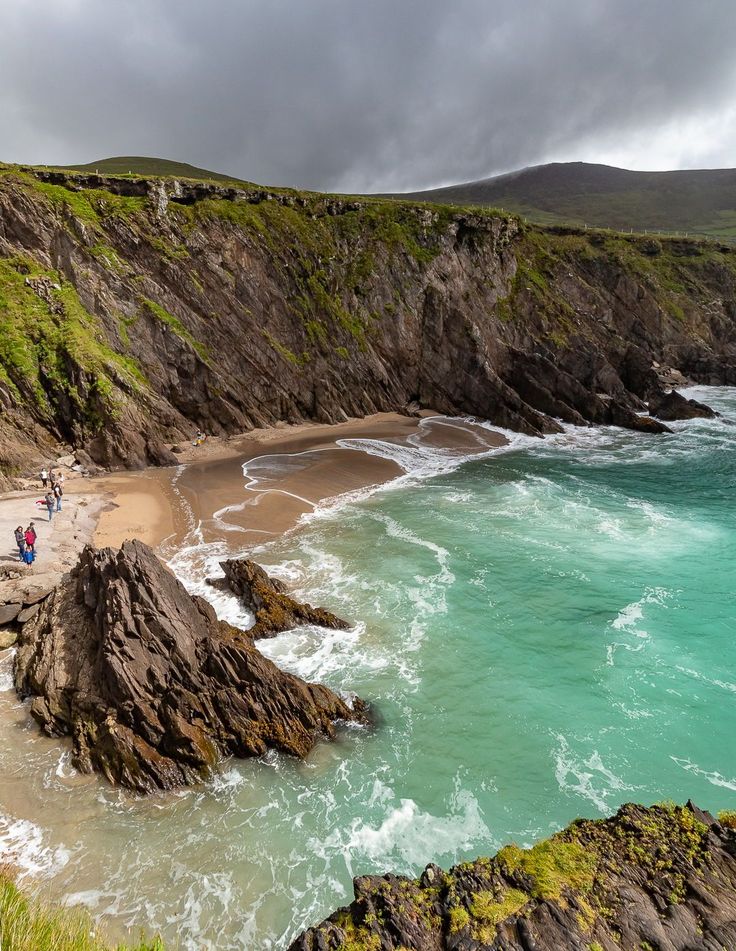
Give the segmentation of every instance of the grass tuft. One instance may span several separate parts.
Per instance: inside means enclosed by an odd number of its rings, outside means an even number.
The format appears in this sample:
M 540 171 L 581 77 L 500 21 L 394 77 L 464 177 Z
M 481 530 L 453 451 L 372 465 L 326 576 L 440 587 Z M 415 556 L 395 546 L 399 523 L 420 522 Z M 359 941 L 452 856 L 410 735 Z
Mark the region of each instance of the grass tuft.
M 164 951 L 164 944 L 157 938 L 152 941 L 143 940 L 133 945 L 111 945 L 98 934 L 93 921 L 85 910 L 71 909 L 54 906 L 40 899 L 30 897 L 20 891 L 10 877 L 0 872 L 0 948 L 4 951 Z

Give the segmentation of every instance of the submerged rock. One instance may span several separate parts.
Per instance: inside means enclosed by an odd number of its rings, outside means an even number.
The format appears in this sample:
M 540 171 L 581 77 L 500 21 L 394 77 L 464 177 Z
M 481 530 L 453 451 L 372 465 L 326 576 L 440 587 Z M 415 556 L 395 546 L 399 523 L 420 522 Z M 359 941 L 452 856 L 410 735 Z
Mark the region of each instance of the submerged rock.
M 736 832 L 688 802 L 686 807 L 625 805 L 613 818 L 595 821 L 577 820 L 562 832 L 526 851 L 510 844 L 491 859 L 483 858 L 456 866 L 447 873 L 432 864 L 415 880 L 389 874 L 354 879 L 355 901 L 301 935 L 292 944 L 289 951 L 398 951 L 403 948 L 430 951 L 636 951 L 647 948 L 671 951 L 710 951 L 736 947 Z
M 229 588 L 240 597 L 244 605 L 255 617 L 255 624 L 246 632 L 254 639 L 269 637 L 298 626 L 310 624 L 337 630 L 346 630 L 350 627 L 348 623 L 325 609 L 296 601 L 287 594 L 285 585 L 277 579 L 271 578 L 261 566 L 248 559 L 238 559 L 221 562 Z
M 330 690 L 282 671 L 257 651 L 248 635 L 217 619 L 213 609 L 203 598 L 193 597 L 141 541 L 128 541 L 120 550 L 85 548 L 75 569 L 44 603 L 37 616 L 26 623 L 20 635 L 15 674 L 16 687 L 21 697 L 33 697 L 31 713 L 47 734 L 72 736 L 74 766 L 82 772 L 100 771 L 111 782 L 142 792 L 197 782 L 209 775 L 223 756 L 259 756 L 271 748 L 304 757 L 319 736 L 334 737 L 336 721 L 365 719 L 365 706 L 357 699 L 352 707 Z

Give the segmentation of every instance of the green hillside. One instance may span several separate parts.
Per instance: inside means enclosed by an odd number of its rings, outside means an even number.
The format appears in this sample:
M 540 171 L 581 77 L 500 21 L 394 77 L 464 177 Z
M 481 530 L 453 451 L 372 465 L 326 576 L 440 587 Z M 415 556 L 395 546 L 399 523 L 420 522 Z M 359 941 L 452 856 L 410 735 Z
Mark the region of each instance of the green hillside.
M 517 213 L 541 224 L 576 224 L 626 231 L 659 231 L 698 234 L 736 241 L 736 169 L 691 170 L 656 172 L 641 172 L 579 162 L 536 166 L 493 178 L 394 197 L 411 198 L 430 202 L 470 205 L 488 205 Z
M 215 181 L 239 182 L 237 178 L 220 173 L 204 169 L 185 163 L 161 158 L 138 156 L 119 156 L 99 160 L 85 164 L 62 166 L 66 170 L 115 175 L 128 174 L 148 176 L 152 175 Z

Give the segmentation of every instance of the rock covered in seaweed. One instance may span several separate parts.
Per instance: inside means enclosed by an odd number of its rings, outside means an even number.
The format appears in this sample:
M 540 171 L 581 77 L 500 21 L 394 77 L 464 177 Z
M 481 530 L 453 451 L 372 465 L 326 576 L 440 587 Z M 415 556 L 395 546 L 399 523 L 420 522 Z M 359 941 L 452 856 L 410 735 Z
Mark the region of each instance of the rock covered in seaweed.
M 262 655 L 243 632 L 218 620 L 212 607 L 202 598 L 192 597 L 144 543 L 129 540 L 120 550 L 85 548 L 75 569 L 22 630 L 16 659 L 15 680 L 19 695 L 32 698 L 31 713 L 47 734 L 72 736 L 74 765 L 82 772 L 100 771 L 111 782 L 142 792 L 192 783 L 208 777 L 222 756 L 258 756 L 271 748 L 304 757 L 319 736 L 334 737 L 336 721 L 364 719 L 364 705 L 357 699 L 351 707 L 332 691 L 282 671 Z
M 301 625 L 311 624 L 332 629 L 346 630 L 350 627 L 348 623 L 325 609 L 296 601 L 287 594 L 285 585 L 277 579 L 271 578 L 261 566 L 248 559 L 235 559 L 221 562 L 227 584 L 233 592 L 239 596 L 247 609 L 255 615 L 255 624 L 246 632 L 254 639 L 269 637 Z
M 491 859 L 483 858 L 456 866 L 447 873 L 431 864 L 417 881 L 394 875 L 370 876 L 354 879 L 354 902 L 296 938 L 289 951 L 397 951 L 410 948 L 425 951 L 587 951 L 712 951 L 736 948 L 736 832 L 688 802 L 684 808 L 666 804 L 650 807 L 624 805 L 614 817 L 597 821 L 577 820 L 562 832 L 528 850 L 509 845 Z

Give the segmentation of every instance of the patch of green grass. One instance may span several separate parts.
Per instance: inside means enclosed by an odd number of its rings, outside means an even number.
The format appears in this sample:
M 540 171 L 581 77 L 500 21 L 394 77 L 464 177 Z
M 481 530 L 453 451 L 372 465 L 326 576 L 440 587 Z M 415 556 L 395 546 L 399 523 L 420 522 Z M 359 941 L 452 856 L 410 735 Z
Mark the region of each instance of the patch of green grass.
M 0 873 L 0 948 L 4 951 L 115 951 L 164 951 L 163 943 L 158 939 L 138 942 L 134 945 L 112 945 L 96 932 L 95 924 L 84 910 L 60 908 L 22 893 L 8 876 Z
M 511 887 L 505 891 L 501 900 L 497 899 L 491 891 L 483 891 L 473 894 L 470 911 L 473 918 L 481 922 L 494 925 L 499 923 L 518 911 L 529 902 L 529 896 L 520 890 Z
M 309 353 L 304 352 L 301 356 L 296 354 L 271 335 L 268 331 L 263 330 L 262 333 L 273 349 L 277 351 L 282 358 L 294 366 L 300 368 L 310 361 Z
M 576 841 L 568 841 L 555 836 L 537 844 L 529 850 L 523 850 L 513 844 L 505 847 L 498 854 L 498 860 L 509 875 L 520 870 L 532 880 L 531 895 L 536 898 L 545 899 L 560 899 L 564 887 L 585 892 L 592 887 L 597 865 L 597 858 Z
M 482 944 L 490 944 L 494 939 L 498 924 L 520 911 L 529 902 L 529 896 L 521 890 L 514 888 L 508 888 L 499 900 L 491 891 L 482 891 L 475 893 L 472 897 L 470 909 L 470 915 L 472 919 L 472 936 Z
M 169 241 L 159 237 L 149 235 L 147 240 L 152 247 L 165 259 L 171 261 L 187 260 L 190 256 L 188 250 L 184 245 L 174 242 Z
M 469 913 L 463 906 L 457 906 L 450 909 L 448 916 L 449 920 L 449 929 L 451 933 L 455 933 L 469 926 L 471 922 L 471 918 Z
M 59 185 L 43 182 L 31 175 L 21 173 L 19 176 L 26 185 L 45 196 L 52 206 L 60 210 L 66 209 L 80 220 L 90 225 L 96 225 L 106 218 L 113 216 L 128 218 L 139 214 L 145 210 L 147 198 L 116 195 L 103 189 L 75 189 Z
M 128 269 L 116 251 L 110 246 L 103 242 L 98 242 L 94 245 L 87 248 L 87 251 L 106 268 L 119 275 L 125 275 Z
M 722 825 L 727 828 L 736 830 L 736 811 L 725 810 L 718 813 L 718 819 L 721 824 Z
M 181 339 L 190 345 L 205 363 L 209 363 L 209 353 L 207 347 L 198 341 L 193 336 L 181 322 L 177 317 L 167 311 L 160 305 L 150 299 L 145 297 L 141 297 L 140 301 L 142 308 L 152 314 L 156 319 L 165 324 Z

